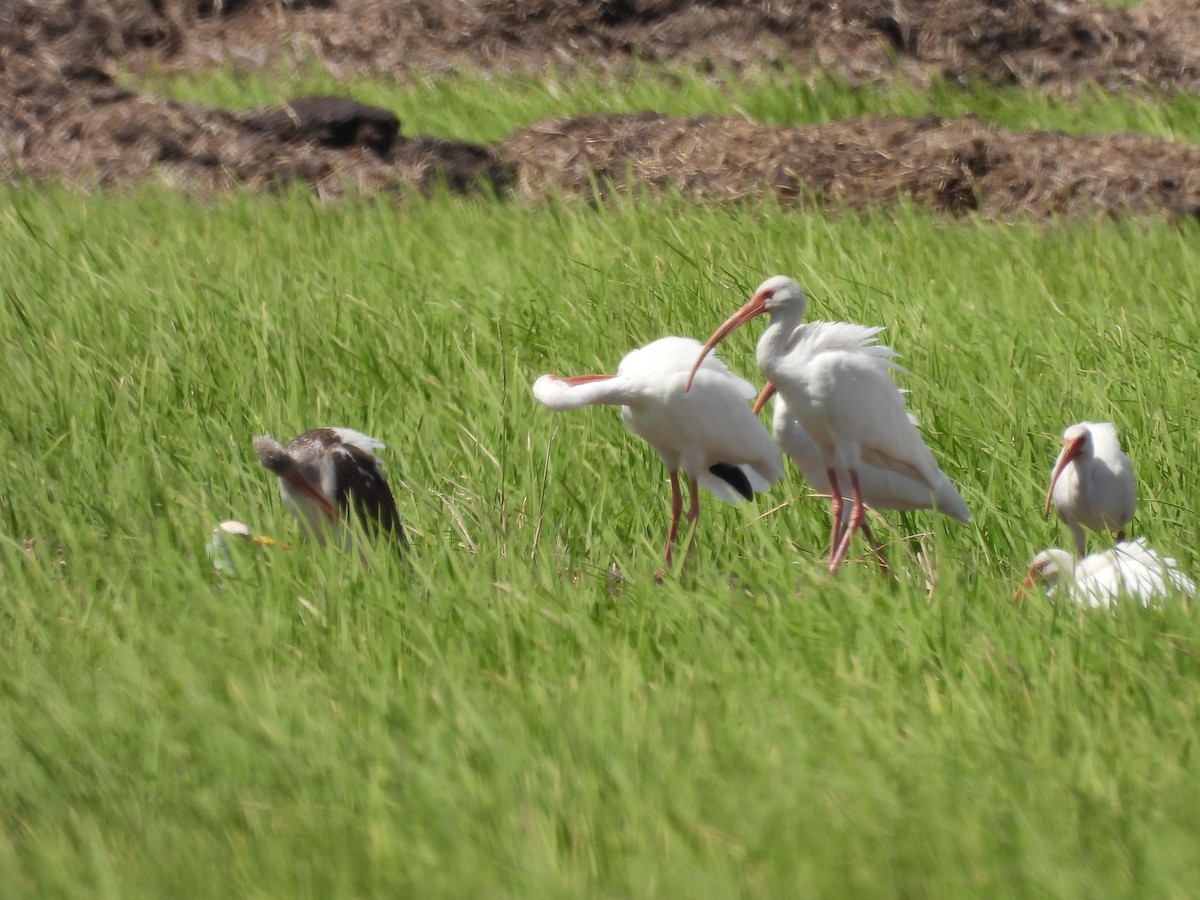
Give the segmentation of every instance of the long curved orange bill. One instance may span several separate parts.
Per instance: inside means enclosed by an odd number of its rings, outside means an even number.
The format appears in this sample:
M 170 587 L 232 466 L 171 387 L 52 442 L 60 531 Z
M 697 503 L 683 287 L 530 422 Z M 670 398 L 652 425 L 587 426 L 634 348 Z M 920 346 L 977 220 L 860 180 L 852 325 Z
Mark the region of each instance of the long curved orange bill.
M 1036 570 L 1031 568 L 1023 580 L 1021 584 L 1014 593 L 1011 601 L 1015 604 L 1019 604 L 1023 596 L 1034 585 L 1036 578 Z
M 569 385 L 576 385 L 611 379 L 614 375 L 604 374 L 583 374 L 572 376 L 555 376 L 559 380 Z
M 722 340 L 738 327 L 755 317 L 766 312 L 766 297 L 756 293 L 750 300 L 726 320 L 709 338 L 689 373 L 685 388 L 685 392 L 691 388 L 695 375 L 709 352 Z
M 766 403 L 776 392 L 776 388 L 773 382 L 767 380 L 754 403 L 752 411 L 757 415 Z
M 1082 451 L 1083 437 L 1068 441 L 1064 441 L 1063 448 L 1056 461 L 1052 474 L 1044 505 L 1043 518 L 1048 517 L 1052 501 L 1052 496 L 1056 482 L 1067 465 L 1078 457 Z
M 291 549 L 290 543 L 278 541 L 272 537 L 265 535 L 251 535 L 249 539 L 252 542 L 261 546 L 276 547 L 287 550 Z
M 332 521 L 338 518 L 337 512 L 325 497 L 302 475 L 297 471 L 284 476 L 290 487 L 304 494 L 315 502 L 326 516 Z

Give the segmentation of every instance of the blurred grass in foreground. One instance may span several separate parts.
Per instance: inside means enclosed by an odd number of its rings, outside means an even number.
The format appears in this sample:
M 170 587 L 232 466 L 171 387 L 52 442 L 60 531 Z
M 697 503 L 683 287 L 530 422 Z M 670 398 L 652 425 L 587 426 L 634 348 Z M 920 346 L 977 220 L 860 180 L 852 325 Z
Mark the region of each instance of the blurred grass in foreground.
M 1187 896 L 1198 881 L 1200 627 L 1188 608 L 1090 615 L 1034 597 L 1018 608 L 1008 601 L 1032 553 L 1067 536 L 1039 515 L 1060 429 L 1079 419 L 1114 420 L 1139 473 L 1140 506 L 1133 531 L 1198 571 L 1195 346 L 1200 339 L 1198 227 L 1109 221 L 1044 227 L 935 222 L 915 212 L 827 219 L 765 205 L 703 210 L 680 202 L 523 206 L 437 197 L 405 207 L 235 195 L 198 205 L 150 188 L 118 196 L 6 190 L 1 210 L 0 567 L 0 878 L 9 896 L 940 896 Z M 552 415 L 528 394 L 538 373 L 610 370 L 628 349 L 670 332 L 705 337 L 764 276 L 793 273 L 810 291 L 810 316 L 882 324 L 913 374 L 901 378 L 926 438 L 976 515 L 967 527 L 925 515 L 889 516 L 897 580 L 881 581 L 864 553 L 835 581 L 822 574 L 827 511 L 793 472 L 753 506 L 705 502 L 690 563 L 661 586 L 653 584 L 668 506 L 663 468 L 607 408 Z M 322 423 L 354 426 L 387 441 L 388 472 L 415 548 L 403 562 L 377 551 L 370 569 L 312 549 L 263 553 L 238 579 L 217 583 L 202 550 L 211 526 L 232 515 L 286 540 L 296 536 L 248 442 L 263 430 L 282 438 Z M 723 358 L 753 381 L 753 325 L 723 343 Z M 938 579 L 930 597 L 914 551 L 920 540 Z

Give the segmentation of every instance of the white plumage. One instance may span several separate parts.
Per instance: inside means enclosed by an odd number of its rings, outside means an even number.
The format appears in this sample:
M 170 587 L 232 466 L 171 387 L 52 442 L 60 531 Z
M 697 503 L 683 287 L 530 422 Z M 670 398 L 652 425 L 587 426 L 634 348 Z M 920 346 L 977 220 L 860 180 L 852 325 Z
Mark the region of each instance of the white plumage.
M 551 410 L 562 411 L 593 404 L 620 405 L 623 423 L 655 449 L 671 477 L 672 513 L 664 557 L 669 566 L 683 502 L 676 473 L 681 470 L 691 479 L 691 505 L 687 514 L 689 524 L 698 516 L 698 484 L 719 498 L 732 503 L 764 490 L 783 473 L 779 451 L 747 402 L 756 395 L 752 385 L 732 373 L 721 360 L 710 356 L 697 374 L 694 391 L 684 392 L 689 369 L 702 347 L 695 339 L 671 336 L 659 339 L 627 354 L 619 364 L 616 375 L 585 375 L 565 377 L 542 375 L 532 385 L 534 397 Z
M 1149 546 L 1143 537 L 1134 540 L 1119 543 L 1106 551 L 1090 555 L 1075 564 L 1070 554 L 1062 549 L 1043 550 L 1034 557 L 1022 588 L 1039 581 L 1052 597 L 1062 593 L 1070 599 L 1091 607 L 1107 607 L 1123 596 L 1133 599 L 1145 606 L 1158 604 L 1172 596 L 1195 596 L 1196 583 L 1180 570 L 1174 558 L 1161 556 Z
M 865 505 L 872 508 L 905 511 L 931 508 L 959 521 L 968 522 L 971 514 L 948 479 L 932 494 L 924 484 L 890 469 L 863 462 L 859 469 L 859 481 Z M 781 450 L 791 458 L 806 479 L 819 492 L 829 494 L 830 485 L 824 460 L 830 450 L 820 448 L 791 412 L 784 398 L 777 393 L 773 402 L 772 433 Z M 855 349 L 889 361 L 897 355 L 890 347 L 874 344 L 874 338 L 883 328 L 848 324 L 813 321 L 803 326 L 812 342 L 828 348 Z M 843 484 L 843 501 L 851 499 Z M 907 418 L 915 425 L 916 421 L 910 413 Z
M 872 343 L 879 329 L 845 323 L 801 323 L 806 305 L 805 293 L 793 279 L 776 275 L 761 284 L 750 300 L 712 334 L 705 346 L 705 353 L 740 325 L 765 312 L 771 318 L 757 345 L 758 366 L 783 398 L 789 414 L 798 421 L 817 448 L 828 479 L 834 517 L 829 566 L 834 572 L 846 553 L 852 533 L 864 523 L 864 476 L 870 466 L 915 482 L 924 491 L 928 503 L 963 521 L 969 519 L 969 510 L 916 431 L 906 411 L 903 396 L 891 378 L 894 351 Z M 843 533 L 839 534 L 843 496 L 851 497 L 851 514 Z
M 1051 478 L 1043 514 L 1048 516 L 1051 503 L 1071 530 L 1077 553 L 1082 557 L 1086 549 L 1085 527 L 1094 531 L 1109 531 L 1114 533 L 1118 542 L 1124 539 L 1126 527 L 1133 517 L 1136 504 L 1136 489 L 1132 464 L 1121 448 L 1114 426 L 1110 423 L 1081 422 L 1070 426 L 1063 433 L 1062 448 L 1051 471 Z

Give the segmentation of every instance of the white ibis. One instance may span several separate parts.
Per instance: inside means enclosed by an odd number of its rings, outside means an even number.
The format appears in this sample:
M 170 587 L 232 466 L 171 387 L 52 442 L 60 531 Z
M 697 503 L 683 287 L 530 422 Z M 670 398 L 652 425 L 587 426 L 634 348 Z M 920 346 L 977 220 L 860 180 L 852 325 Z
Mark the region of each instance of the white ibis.
M 563 411 L 593 404 L 620 405 L 623 423 L 655 449 L 669 473 L 671 492 L 671 516 L 664 552 L 664 561 L 669 568 L 683 505 L 678 473 L 682 469 L 690 479 L 690 505 L 686 515 L 690 527 L 699 514 L 698 484 L 722 500 L 734 502 L 764 490 L 782 474 L 782 458 L 767 432 L 746 402 L 756 395 L 752 385 L 732 373 L 718 357 L 709 357 L 696 373 L 694 390 L 686 393 L 683 387 L 702 344 L 687 337 L 664 337 L 627 354 L 619 364 L 616 375 L 580 375 L 568 377 L 541 375 L 532 386 L 534 397 L 552 410 Z
M 1161 556 L 1148 545 L 1143 537 L 1131 541 L 1121 542 L 1106 551 L 1089 555 L 1075 564 L 1071 554 L 1061 549 L 1044 550 L 1034 557 L 1025 580 L 1014 596 L 1014 601 L 1018 600 L 1025 589 L 1035 583 L 1041 583 L 1049 595 L 1055 595 L 1061 586 L 1069 599 L 1091 607 L 1106 607 L 1121 597 L 1128 597 L 1147 607 L 1173 596 L 1195 596 L 1196 583 L 1180 570 L 1174 558 Z
M 1052 501 L 1061 518 L 1071 530 L 1078 555 L 1083 557 L 1086 547 L 1084 527 L 1096 531 L 1112 531 L 1119 542 L 1124 540 L 1126 526 L 1133 517 L 1136 503 L 1136 491 L 1133 469 L 1129 457 L 1122 451 L 1114 426 L 1110 423 L 1081 422 L 1070 426 L 1063 433 L 1061 450 L 1054 464 L 1045 503 L 1044 516 L 1048 516 Z
M 382 461 L 372 451 L 386 447 L 382 442 L 349 428 L 325 427 L 306 431 L 295 438 L 285 447 L 268 435 L 253 438 L 253 447 L 262 465 L 279 477 L 280 493 L 285 505 L 306 530 L 324 547 L 327 536 L 348 552 L 352 544 L 351 530 L 343 524 L 352 506 L 363 527 L 370 532 L 381 532 L 391 537 L 402 547 L 406 544 L 405 533 L 392 495 L 381 467 Z
M 783 398 L 791 415 L 800 423 L 819 448 L 829 483 L 834 523 L 828 568 L 834 573 L 846 554 L 852 535 L 865 521 L 862 481 L 865 464 L 888 470 L 918 483 L 928 494 L 931 505 L 955 510 L 957 518 L 968 519 L 969 511 L 917 432 L 906 411 L 903 398 L 889 372 L 898 367 L 881 348 L 865 346 L 863 340 L 829 340 L 827 323 L 801 324 L 807 300 L 799 285 L 787 276 L 775 276 L 763 282 L 748 301 L 711 335 L 692 369 L 697 371 L 712 348 L 738 327 L 758 315 L 769 314 L 769 322 L 757 345 L 757 361 L 761 370 Z M 851 511 L 847 524 L 839 539 L 843 486 L 850 484 Z M 849 330 L 866 328 L 837 322 L 835 326 Z
M 939 494 L 933 495 L 922 483 L 892 470 L 862 462 L 857 470 L 864 504 L 867 508 L 906 511 L 931 508 L 964 523 L 970 520 L 969 510 L 947 480 Z M 821 450 L 805 429 L 790 413 L 783 397 L 776 394 L 774 384 L 768 381 L 756 401 L 753 411 L 758 412 L 768 399 L 774 394 L 772 433 L 778 446 L 793 461 L 804 477 L 817 492 L 830 496 L 832 503 L 831 485 Z M 843 484 L 839 520 L 835 523 L 831 544 L 838 540 L 851 512 L 851 500 Z M 887 560 L 883 545 L 876 540 L 865 518 L 860 528 L 879 559 L 882 570 L 887 571 Z M 890 348 L 871 344 L 861 347 L 878 352 L 880 356 L 892 355 Z M 861 329 L 865 338 L 881 329 L 852 326 Z M 847 323 L 825 323 L 811 322 L 807 327 L 832 325 L 843 326 Z

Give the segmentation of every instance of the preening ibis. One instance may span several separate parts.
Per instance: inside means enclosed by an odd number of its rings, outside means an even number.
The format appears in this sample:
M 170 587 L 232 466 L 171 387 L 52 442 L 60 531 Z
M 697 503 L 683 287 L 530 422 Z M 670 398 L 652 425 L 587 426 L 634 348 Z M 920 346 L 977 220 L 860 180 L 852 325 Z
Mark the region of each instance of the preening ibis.
M 892 379 L 890 371 L 898 367 L 886 352 L 849 341 L 829 342 L 826 323 L 802 324 L 807 298 L 797 282 L 786 276 L 775 276 L 763 282 L 748 301 L 712 334 L 696 361 L 692 373 L 698 371 L 712 348 L 739 326 L 760 315 L 769 315 L 769 322 L 756 347 L 759 368 L 784 399 L 790 414 L 800 423 L 819 448 L 829 482 L 834 524 L 828 568 L 834 573 L 846 554 L 852 535 L 865 521 L 862 483 L 865 464 L 899 474 L 923 487 L 933 504 L 952 511 L 956 518 L 966 519 L 970 513 L 914 427 L 906 411 L 903 396 Z M 839 537 L 842 497 L 848 482 L 851 501 L 850 519 Z M 843 328 L 862 329 L 866 326 L 839 324 Z
M 353 542 L 346 520 L 352 507 L 362 526 L 370 533 L 380 532 L 392 538 L 401 546 L 406 545 L 406 537 L 394 500 L 381 467 L 382 460 L 372 452 L 385 447 L 382 442 L 349 428 L 325 427 L 305 431 L 284 446 L 267 435 L 253 438 L 253 447 L 262 465 L 278 476 L 281 496 L 285 505 L 307 531 L 323 547 L 328 538 L 348 552 Z
M 708 356 L 695 374 L 693 390 L 685 392 L 685 382 L 702 345 L 692 338 L 665 337 L 630 352 L 621 361 L 615 375 L 597 374 L 569 376 L 541 375 L 532 386 L 534 397 L 553 411 L 570 410 L 593 404 L 620 405 L 623 423 L 656 450 L 669 474 L 671 490 L 671 513 L 664 553 L 665 564 L 669 566 L 682 512 L 682 496 L 678 474 L 681 469 L 690 478 L 690 505 L 685 517 L 690 526 L 699 514 L 698 484 L 722 500 L 736 502 L 764 490 L 783 473 L 779 451 L 747 402 L 757 393 L 752 385 L 732 373 L 718 357 Z

